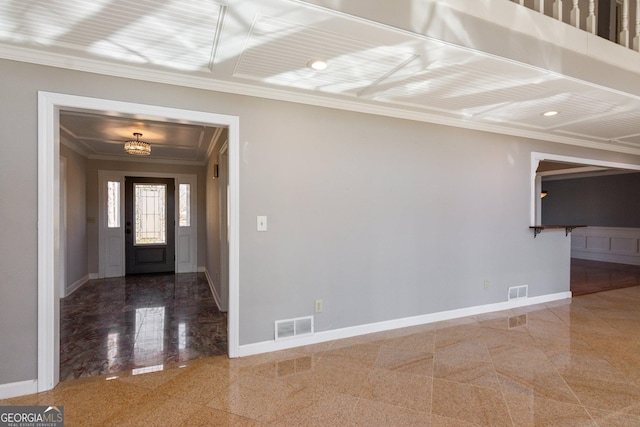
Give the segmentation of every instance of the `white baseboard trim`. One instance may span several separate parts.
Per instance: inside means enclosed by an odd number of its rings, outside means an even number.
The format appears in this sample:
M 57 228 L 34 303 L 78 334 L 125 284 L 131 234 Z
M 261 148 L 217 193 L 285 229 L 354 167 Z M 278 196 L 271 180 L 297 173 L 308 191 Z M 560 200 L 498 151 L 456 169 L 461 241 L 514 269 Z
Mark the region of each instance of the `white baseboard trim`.
M 90 275 L 87 275 L 67 287 L 65 297 L 67 297 L 77 290 L 85 284 L 90 280 Z
M 569 291 L 559 293 L 520 299 L 491 304 L 422 315 L 362 325 L 327 331 L 318 332 L 312 335 L 290 340 L 278 341 L 268 341 L 250 344 L 240 345 L 238 351 L 238 356 L 241 357 L 282 350 L 362 335 L 437 322 L 475 315 L 511 309 L 526 306 L 551 302 L 571 298 L 573 294 Z
M 217 292 L 212 279 L 207 269 L 205 268 L 204 267 L 204 272 L 210 288 L 214 298 L 216 304 L 218 308 L 218 310 L 223 311 L 221 308 L 221 299 Z
M 197 268 L 197 272 L 206 272 L 206 267 L 204 266 L 198 266 Z
M 99 273 L 90 273 L 89 276 L 89 280 L 95 280 L 100 278 L 99 275 Z
M 37 381 L 36 379 L 30 380 L 17 382 L 4 384 L 0 384 L 0 399 L 5 399 L 37 393 L 38 392 Z

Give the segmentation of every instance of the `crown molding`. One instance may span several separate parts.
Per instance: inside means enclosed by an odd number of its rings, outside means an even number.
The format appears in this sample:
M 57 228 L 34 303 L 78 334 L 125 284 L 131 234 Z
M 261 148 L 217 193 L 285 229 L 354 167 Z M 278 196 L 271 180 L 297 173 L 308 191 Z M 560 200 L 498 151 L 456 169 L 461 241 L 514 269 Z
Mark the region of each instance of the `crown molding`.
M 61 135 L 60 139 L 60 143 L 66 147 L 67 148 L 75 152 L 81 156 L 85 158 L 89 158 L 90 154 L 89 152 L 75 142 Z
M 532 139 L 613 152 L 635 155 L 640 155 L 640 148 L 616 145 L 590 140 L 495 124 L 471 121 L 463 118 L 449 117 L 419 110 L 415 108 L 384 105 L 371 101 L 360 99 L 356 101 L 330 94 L 319 95 L 291 90 L 287 91 L 271 87 L 253 85 L 232 81 L 219 80 L 209 77 L 178 74 L 173 72 L 139 68 L 124 64 L 116 64 L 104 61 L 89 59 L 79 59 L 73 56 L 54 53 L 47 53 L 27 48 L 8 46 L 0 46 L 0 58 L 35 64 L 109 76 L 232 94 L 248 96 L 342 110 L 455 127 L 460 128 Z
M 164 164 L 177 165 L 200 166 L 204 166 L 205 162 L 201 161 L 197 161 L 174 159 L 151 158 L 145 157 L 144 159 L 144 163 L 149 163 Z M 140 163 L 142 159 L 139 157 L 129 156 L 107 155 L 89 155 L 88 158 L 90 160 L 111 161 L 122 162 L 127 162 Z

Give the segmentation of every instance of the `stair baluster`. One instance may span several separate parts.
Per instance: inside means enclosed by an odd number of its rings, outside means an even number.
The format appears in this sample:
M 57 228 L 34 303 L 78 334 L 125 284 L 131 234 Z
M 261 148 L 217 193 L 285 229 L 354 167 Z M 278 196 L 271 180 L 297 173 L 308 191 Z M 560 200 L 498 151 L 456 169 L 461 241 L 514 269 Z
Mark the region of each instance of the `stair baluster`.
M 622 19 L 621 27 L 622 27 L 619 37 L 620 42 L 619 42 L 622 46 L 629 47 L 629 0 L 623 0 Z
M 595 0 L 589 0 L 589 11 L 586 22 L 586 30 L 592 34 L 596 34 L 597 29 L 596 25 L 595 4 Z
M 640 51 L 640 0 L 636 0 L 636 5 L 635 9 L 636 13 L 635 18 L 635 32 L 633 40 L 633 49 L 637 51 Z
M 580 17 L 579 0 L 573 0 L 573 7 L 571 11 L 570 20 L 571 25 L 576 26 L 574 27 L 580 28 Z
M 562 0 L 555 0 L 553 4 L 553 17 L 558 20 L 561 21 L 563 20 L 563 13 Z

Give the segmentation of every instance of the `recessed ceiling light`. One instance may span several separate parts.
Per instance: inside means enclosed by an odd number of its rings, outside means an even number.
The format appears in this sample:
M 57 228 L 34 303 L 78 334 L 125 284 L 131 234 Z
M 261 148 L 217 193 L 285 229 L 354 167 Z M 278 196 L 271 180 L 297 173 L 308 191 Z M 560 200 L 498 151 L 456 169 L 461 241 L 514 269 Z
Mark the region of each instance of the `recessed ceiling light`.
M 557 111 L 555 111 L 551 110 L 553 111 L 548 111 L 543 113 L 542 115 L 546 117 L 551 117 L 556 115 L 560 113 Z
M 310 60 L 307 64 L 308 67 L 312 69 L 317 71 L 321 71 L 325 70 L 328 66 L 328 64 L 326 60 L 322 59 L 313 59 L 315 60 Z

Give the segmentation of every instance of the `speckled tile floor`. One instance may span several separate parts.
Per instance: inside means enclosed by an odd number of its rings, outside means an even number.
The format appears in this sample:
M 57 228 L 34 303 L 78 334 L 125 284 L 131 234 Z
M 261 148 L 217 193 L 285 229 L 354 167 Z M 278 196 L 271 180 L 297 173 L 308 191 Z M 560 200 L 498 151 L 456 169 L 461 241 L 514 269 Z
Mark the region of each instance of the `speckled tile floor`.
M 233 360 L 220 356 L 167 365 L 162 371 L 138 375 L 131 371 L 63 382 L 52 391 L 1 401 L 5 405 L 64 405 L 67 425 L 104 425 L 247 426 L 266 425 L 289 426 L 581 426 L 640 426 L 640 287 L 629 287 L 567 300 L 392 331 Z
M 90 281 L 71 295 L 61 300 L 61 306 L 60 381 L 136 369 L 140 372 L 161 369 L 167 364 L 227 353 L 226 318 L 217 308 L 204 274 L 152 274 Z

